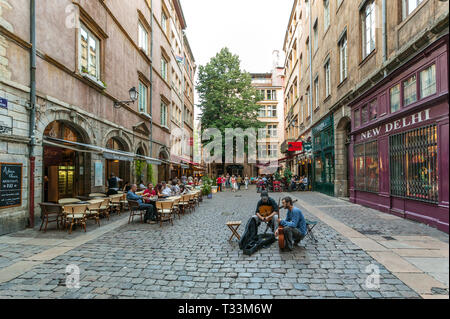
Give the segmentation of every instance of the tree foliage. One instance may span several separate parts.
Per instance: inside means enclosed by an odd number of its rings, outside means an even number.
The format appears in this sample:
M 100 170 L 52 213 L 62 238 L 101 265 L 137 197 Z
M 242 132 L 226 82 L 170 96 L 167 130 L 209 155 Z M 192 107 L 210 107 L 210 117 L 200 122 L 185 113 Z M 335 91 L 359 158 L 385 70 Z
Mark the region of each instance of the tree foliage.
M 248 128 L 258 129 L 264 126 L 257 118 L 260 106 L 257 104 L 262 98 L 258 90 L 252 86 L 250 74 L 241 70 L 239 57 L 231 53 L 228 48 L 224 48 L 204 66 L 200 66 L 198 74 L 197 90 L 199 94 L 199 106 L 202 113 L 200 118 L 202 133 L 209 128 L 218 128 L 224 137 L 225 128 L 241 128 L 244 130 Z

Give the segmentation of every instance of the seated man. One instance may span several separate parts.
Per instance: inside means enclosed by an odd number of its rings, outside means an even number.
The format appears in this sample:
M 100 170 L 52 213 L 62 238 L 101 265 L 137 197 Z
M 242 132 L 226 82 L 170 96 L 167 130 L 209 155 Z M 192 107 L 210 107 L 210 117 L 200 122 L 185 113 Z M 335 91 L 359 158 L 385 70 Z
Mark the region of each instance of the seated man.
M 168 197 L 172 196 L 172 190 L 169 186 L 169 185 L 165 184 L 167 183 L 163 181 L 162 184 L 162 191 L 161 193 L 163 197 Z
M 133 183 L 130 190 L 127 194 L 127 200 L 137 201 L 139 204 L 139 208 L 143 210 L 146 210 L 146 213 L 144 217 L 144 223 L 146 223 L 150 220 L 155 222 L 156 220 L 156 211 L 154 206 L 150 204 L 145 204 L 144 202 L 144 198 L 145 197 L 136 195 L 135 193 L 137 189 L 137 185 Z
M 290 252 L 293 248 L 293 244 L 297 245 L 306 235 L 307 231 L 306 221 L 300 209 L 293 206 L 293 202 L 291 197 L 285 197 L 282 201 L 283 208 L 288 210 L 286 219 L 280 221 L 280 225 L 284 227 L 285 246 Z M 278 236 L 279 230 L 277 229 L 275 233 L 276 238 Z
M 267 224 L 271 228 L 273 233 L 278 227 L 279 209 L 277 203 L 271 198 L 269 196 L 267 191 L 262 191 L 261 195 L 261 199 L 258 203 L 256 209 L 256 213 L 252 218 L 256 219 L 257 228 L 263 222 Z

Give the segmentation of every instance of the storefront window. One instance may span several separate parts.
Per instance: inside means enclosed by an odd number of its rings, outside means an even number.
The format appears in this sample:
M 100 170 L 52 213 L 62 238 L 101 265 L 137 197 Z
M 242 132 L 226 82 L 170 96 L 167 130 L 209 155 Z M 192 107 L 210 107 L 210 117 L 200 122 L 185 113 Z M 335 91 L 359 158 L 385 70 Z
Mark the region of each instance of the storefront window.
M 315 158 L 315 181 L 320 183 L 323 182 L 322 177 L 322 173 L 323 165 L 322 160 L 320 157 L 316 157 L 318 158 Z
M 413 103 L 417 101 L 417 97 L 416 78 L 416 74 L 411 77 L 403 82 L 404 95 L 404 99 L 403 103 L 405 107 L 406 106 Z
M 391 195 L 400 197 L 432 202 L 438 202 L 438 178 L 437 155 L 437 125 L 433 125 L 423 127 L 407 132 L 398 134 L 390 137 L 390 146 Z
M 368 106 L 366 105 L 362 107 L 361 117 L 362 121 L 363 124 L 368 122 L 369 115 L 368 112 Z
M 373 101 L 369 103 L 369 120 L 371 121 L 377 118 L 377 100 L 373 100 Z
M 427 97 L 436 93 L 436 69 L 435 65 L 431 66 L 420 73 L 421 98 L 423 98 Z
M 378 151 L 377 141 L 367 143 L 363 144 L 355 145 L 354 150 L 354 173 L 355 189 L 358 190 L 372 192 L 378 192 L 379 178 Z
M 400 109 L 400 84 L 398 84 L 390 89 L 390 110 L 392 114 Z
M 358 109 L 354 111 L 354 127 L 356 128 L 360 126 L 360 109 Z

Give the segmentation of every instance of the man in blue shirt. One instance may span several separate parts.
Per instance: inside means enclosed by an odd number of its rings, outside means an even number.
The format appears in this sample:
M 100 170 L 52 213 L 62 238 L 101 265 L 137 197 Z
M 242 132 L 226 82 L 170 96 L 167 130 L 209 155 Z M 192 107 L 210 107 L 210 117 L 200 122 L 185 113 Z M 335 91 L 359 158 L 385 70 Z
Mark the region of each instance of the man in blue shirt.
M 283 208 L 288 210 L 287 214 L 287 218 L 285 220 L 281 220 L 280 225 L 284 227 L 284 236 L 286 244 L 286 248 L 290 251 L 292 251 L 294 245 L 298 245 L 299 242 L 306 236 L 307 230 L 306 222 L 304 217 L 302 213 L 299 208 L 293 206 L 293 202 L 291 197 L 285 197 L 282 201 Z M 278 236 L 278 228 L 275 233 L 275 236 Z
M 133 183 L 130 190 L 127 194 L 127 200 L 130 200 L 135 201 L 139 203 L 139 208 L 146 211 L 146 213 L 144 217 L 144 223 L 146 223 L 150 218 L 154 223 L 156 220 L 156 215 L 155 208 L 153 205 L 149 204 L 145 204 L 143 201 L 143 196 L 136 195 L 135 193 L 137 189 L 137 185 Z

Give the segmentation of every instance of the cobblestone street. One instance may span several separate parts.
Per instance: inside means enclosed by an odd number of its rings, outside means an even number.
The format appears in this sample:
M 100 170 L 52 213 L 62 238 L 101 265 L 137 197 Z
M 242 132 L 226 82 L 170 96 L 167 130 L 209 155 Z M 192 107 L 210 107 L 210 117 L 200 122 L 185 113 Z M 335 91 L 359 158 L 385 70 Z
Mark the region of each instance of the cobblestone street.
M 241 220 L 240 234 L 244 232 L 245 225 L 255 208 L 259 195 L 252 189 L 236 193 L 226 192 L 214 195 L 213 199 L 204 199 L 195 212 L 174 220 L 174 226 L 167 225 L 128 224 L 126 214 L 99 228 L 90 220 L 86 234 L 78 229 L 69 237 L 65 232 L 49 229 L 45 235 L 35 230 L 0 237 L 0 298 L 256 298 L 448 298 L 448 235 L 429 227 L 316 193 L 271 194 L 276 201 L 286 194 L 299 200 L 295 205 L 304 212 L 305 217 L 319 222 L 314 230 L 318 243 L 306 239 L 292 252 L 280 252 L 277 243 L 250 256 L 243 255 L 236 240 L 227 241 L 231 234 L 225 223 L 232 220 Z M 80 289 L 66 288 L 66 267 L 73 264 L 80 268 Z M 366 281 L 372 271 L 373 267 L 379 269 L 380 283 L 379 288 L 367 288 Z M 283 209 L 282 218 L 287 215 Z

